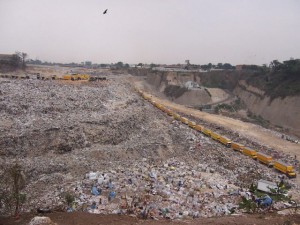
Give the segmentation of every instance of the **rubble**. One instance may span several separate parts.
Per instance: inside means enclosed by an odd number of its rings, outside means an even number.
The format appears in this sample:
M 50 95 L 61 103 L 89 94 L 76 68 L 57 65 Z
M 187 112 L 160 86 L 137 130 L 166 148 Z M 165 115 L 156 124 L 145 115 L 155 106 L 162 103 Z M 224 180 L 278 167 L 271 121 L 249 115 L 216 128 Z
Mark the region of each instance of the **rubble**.
M 171 159 L 159 164 L 152 164 L 148 160 L 128 164 L 123 163 L 111 170 L 110 169 L 94 172 L 89 172 L 81 182 L 71 183 L 66 191 L 73 193 L 76 197 L 75 204 L 72 210 L 86 210 L 92 213 L 111 214 L 119 214 L 132 213 L 139 217 L 143 212 L 148 214 L 155 218 L 169 218 L 198 217 L 203 216 L 208 217 L 215 216 L 228 215 L 233 211 L 238 212 L 237 200 L 240 196 L 235 196 L 228 194 L 233 190 L 239 189 L 219 175 L 215 174 L 213 176 L 205 172 L 199 172 L 199 168 L 202 168 L 203 164 L 195 165 L 189 165 L 175 159 Z

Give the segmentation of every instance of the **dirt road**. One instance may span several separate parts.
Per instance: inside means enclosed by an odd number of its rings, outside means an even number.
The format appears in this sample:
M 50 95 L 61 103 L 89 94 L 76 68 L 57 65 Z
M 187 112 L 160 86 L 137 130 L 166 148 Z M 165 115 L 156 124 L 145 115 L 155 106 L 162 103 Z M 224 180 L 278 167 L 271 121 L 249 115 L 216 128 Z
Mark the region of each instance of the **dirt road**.
M 160 93 L 155 93 L 151 87 L 143 81 L 138 80 L 134 77 L 136 87 L 142 90 L 151 95 L 154 100 L 161 103 L 166 106 L 180 113 L 184 113 L 203 120 L 210 123 L 223 127 L 232 131 L 237 132 L 242 136 L 253 140 L 261 145 L 270 147 L 275 150 L 283 152 L 286 154 L 290 154 L 297 157 L 297 159 L 300 159 L 300 145 L 298 144 L 289 142 L 283 139 L 277 134 L 260 126 L 250 123 L 245 122 L 235 119 L 219 115 L 211 114 L 194 109 L 186 107 L 187 106 L 177 104 L 161 98 Z M 298 175 L 297 182 L 300 185 L 300 178 Z

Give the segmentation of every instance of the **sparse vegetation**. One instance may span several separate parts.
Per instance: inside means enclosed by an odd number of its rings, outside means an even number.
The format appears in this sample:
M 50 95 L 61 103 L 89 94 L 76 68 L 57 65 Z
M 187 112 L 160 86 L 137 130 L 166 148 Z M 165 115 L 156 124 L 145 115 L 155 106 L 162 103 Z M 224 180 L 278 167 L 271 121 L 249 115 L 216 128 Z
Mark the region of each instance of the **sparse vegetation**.
M 212 97 L 211 93 L 209 92 L 207 88 L 205 88 L 205 90 L 210 97 Z
M 0 71 L 13 71 L 19 69 L 25 69 L 26 67 L 26 63 L 27 53 L 21 52 L 16 52 L 15 54 L 9 55 L 0 55 Z
M 72 204 L 75 200 L 75 199 L 74 195 L 68 192 L 64 193 L 64 198 L 68 206 L 71 206 Z
M 278 97 L 283 98 L 287 96 L 300 95 L 300 59 L 290 59 L 281 63 L 277 60 L 273 60 L 270 64 L 268 69 L 264 69 L 264 67 L 252 76 L 247 79 L 247 83 L 260 89 L 265 91 L 267 95 L 271 97 L 271 101 L 272 100 Z
M 249 200 L 244 197 L 242 197 L 242 201 L 239 204 L 239 208 L 241 209 L 245 209 L 247 212 L 252 213 L 256 212 L 256 211 L 258 207 L 256 203 L 251 200 L 253 199 L 249 199 Z
M 5 213 L 13 214 L 14 212 L 15 217 L 19 217 L 21 210 L 22 205 L 25 203 L 26 199 L 26 194 L 22 192 L 22 191 L 25 186 L 25 177 L 22 170 L 23 170 L 21 166 L 17 163 L 16 164 L 9 168 L 5 170 L 1 177 L 1 181 L 0 186 L 1 184 L 0 193 L 0 208 L 3 208 Z
M 259 115 L 256 115 L 250 111 L 248 111 L 247 114 L 248 117 L 254 120 L 253 121 L 253 122 L 258 124 L 264 127 L 269 127 L 270 123 L 268 120 L 266 120 Z
M 241 109 L 246 108 L 246 107 L 242 101 L 239 98 L 237 99 L 232 103 L 230 104 L 223 103 L 216 106 L 214 110 L 215 110 L 215 113 L 219 113 L 221 111 L 219 110 L 224 110 L 230 112 L 235 112 Z
M 220 104 L 216 106 L 214 110 L 215 110 L 215 113 L 219 113 L 221 109 L 222 110 L 225 110 L 230 112 L 234 112 L 235 111 L 233 107 L 231 105 L 223 103 L 224 104 Z

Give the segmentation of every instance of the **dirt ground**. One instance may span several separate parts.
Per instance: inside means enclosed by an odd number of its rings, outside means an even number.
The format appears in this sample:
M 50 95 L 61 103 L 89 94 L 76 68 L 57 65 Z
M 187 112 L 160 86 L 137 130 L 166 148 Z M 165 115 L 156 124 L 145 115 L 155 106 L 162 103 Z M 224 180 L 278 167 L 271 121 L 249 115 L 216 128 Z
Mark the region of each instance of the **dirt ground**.
M 142 225 L 166 225 L 170 224 L 183 225 L 187 224 L 194 225 L 204 224 L 225 225 L 229 224 L 236 225 L 264 225 L 268 224 L 277 225 L 293 225 L 300 224 L 300 215 L 286 216 L 281 216 L 277 214 L 263 214 L 235 216 L 218 217 L 210 218 L 202 218 L 196 219 L 169 221 L 171 220 L 145 220 L 139 219 L 135 217 L 119 215 L 101 215 L 86 213 L 79 212 L 73 213 L 58 213 L 47 214 L 43 215 L 50 217 L 52 221 L 59 225 Z M 6 218 L 0 217 L 0 225 L 23 225 L 28 224 L 34 215 L 30 214 L 26 214 L 16 221 L 15 219 L 10 217 Z

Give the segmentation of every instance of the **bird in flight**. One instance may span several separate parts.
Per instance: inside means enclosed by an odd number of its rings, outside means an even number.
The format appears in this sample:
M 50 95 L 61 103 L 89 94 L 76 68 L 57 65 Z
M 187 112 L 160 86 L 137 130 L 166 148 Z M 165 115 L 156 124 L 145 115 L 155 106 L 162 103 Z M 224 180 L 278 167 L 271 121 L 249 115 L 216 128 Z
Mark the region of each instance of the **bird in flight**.
M 107 9 L 102 13 L 105 14 L 106 14 L 108 9 Z

